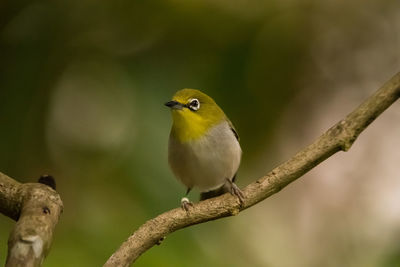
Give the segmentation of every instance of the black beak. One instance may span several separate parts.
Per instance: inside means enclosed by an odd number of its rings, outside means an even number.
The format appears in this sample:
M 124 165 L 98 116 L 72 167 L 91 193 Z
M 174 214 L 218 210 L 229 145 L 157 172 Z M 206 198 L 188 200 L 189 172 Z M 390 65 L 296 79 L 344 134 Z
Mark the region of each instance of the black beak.
M 165 102 L 165 106 L 166 106 L 172 109 L 181 109 L 185 106 L 184 105 L 176 101 L 170 101 L 166 103 Z

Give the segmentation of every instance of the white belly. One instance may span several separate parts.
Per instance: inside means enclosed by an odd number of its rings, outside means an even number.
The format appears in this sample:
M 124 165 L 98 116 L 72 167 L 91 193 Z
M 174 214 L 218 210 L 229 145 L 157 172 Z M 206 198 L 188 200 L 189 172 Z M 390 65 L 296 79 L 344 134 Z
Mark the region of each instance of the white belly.
M 197 188 L 202 192 L 215 189 L 223 185 L 227 179 L 232 180 L 240 164 L 241 154 L 241 149 L 239 143 L 234 135 L 227 122 L 223 122 L 210 129 L 204 137 L 198 140 L 183 144 L 171 137 L 169 141 L 169 162 L 173 171 L 176 176 L 183 184 L 189 188 Z

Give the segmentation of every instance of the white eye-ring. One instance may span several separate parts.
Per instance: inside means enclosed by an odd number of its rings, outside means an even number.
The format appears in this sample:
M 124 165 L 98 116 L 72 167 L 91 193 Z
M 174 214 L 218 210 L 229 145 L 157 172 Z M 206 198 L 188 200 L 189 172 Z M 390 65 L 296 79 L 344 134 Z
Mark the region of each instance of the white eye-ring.
M 194 98 L 195 99 L 192 99 L 189 101 L 188 108 L 193 111 L 197 111 L 200 107 L 200 103 L 199 100 Z

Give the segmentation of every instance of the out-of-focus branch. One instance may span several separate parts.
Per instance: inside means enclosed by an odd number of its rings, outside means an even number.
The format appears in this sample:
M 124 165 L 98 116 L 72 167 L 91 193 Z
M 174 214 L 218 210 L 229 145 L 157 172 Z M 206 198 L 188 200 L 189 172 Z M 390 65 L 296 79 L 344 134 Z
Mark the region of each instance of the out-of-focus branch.
M 290 159 L 277 167 L 263 177 L 248 185 L 243 191 L 245 198 L 243 205 L 240 204 L 237 198 L 227 194 L 200 202 L 194 205 L 188 213 L 179 208 L 168 211 L 146 222 L 128 238 L 108 260 L 104 266 L 128 266 L 132 263 L 143 253 L 159 242 L 167 235 L 177 230 L 193 225 L 229 216 L 236 215 L 241 211 L 250 207 L 276 193 L 289 184 L 338 151 L 347 151 L 362 131 L 386 109 L 400 97 L 400 73 L 398 73 L 345 118 L 337 123 L 310 145 L 299 152 Z
M 6 266 L 40 266 L 46 255 L 48 254 L 52 240 L 53 232 L 63 208 L 63 204 L 58 193 L 49 186 L 39 183 L 30 183 L 22 184 L 5 175 L 0 172 L 0 212 L 9 217 L 17 221 L 16 225 L 10 234 L 8 242 L 8 253 Z

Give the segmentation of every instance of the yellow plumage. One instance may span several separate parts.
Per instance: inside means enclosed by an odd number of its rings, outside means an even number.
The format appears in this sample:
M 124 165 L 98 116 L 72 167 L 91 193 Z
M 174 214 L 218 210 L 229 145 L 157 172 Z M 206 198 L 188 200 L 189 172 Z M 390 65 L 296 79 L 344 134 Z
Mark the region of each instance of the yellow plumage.
M 238 140 L 238 136 L 231 123 L 222 110 L 211 97 L 195 89 L 184 89 L 179 91 L 173 96 L 172 100 L 164 104 L 171 108 L 173 121 L 169 142 L 168 158 L 171 168 L 175 175 L 187 188 L 187 193 L 193 188 L 197 188 L 202 192 L 201 197 L 203 199 L 215 196 L 228 191 L 237 196 L 242 203 L 243 195 L 240 190 L 234 183 L 234 179 L 238 168 L 240 164 L 241 154 L 241 149 Z M 185 197 L 181 201 L 183 209 L 188 210 L 189 200 Z
M 188 103 L 192 99 L 198 99 L 201 104 L 201 108 L 195 112 L 194 112 L 187 108 L 181 109 L 172 109 L 173 125 L 171 131 L 171 135 L 179 141 L 183 143 L 195 140 L 201 137 L 212 127 L 219 123 L 226 118 L 225 114 L 212 98 L 197 90 L 193 89 L 184 89 L 177 92 L 171 100 L 184 104 Z

